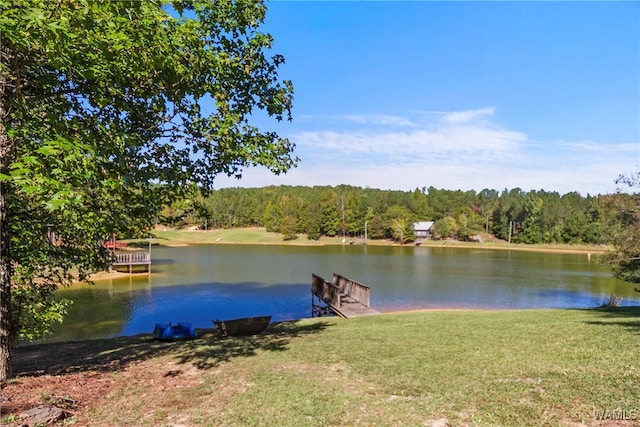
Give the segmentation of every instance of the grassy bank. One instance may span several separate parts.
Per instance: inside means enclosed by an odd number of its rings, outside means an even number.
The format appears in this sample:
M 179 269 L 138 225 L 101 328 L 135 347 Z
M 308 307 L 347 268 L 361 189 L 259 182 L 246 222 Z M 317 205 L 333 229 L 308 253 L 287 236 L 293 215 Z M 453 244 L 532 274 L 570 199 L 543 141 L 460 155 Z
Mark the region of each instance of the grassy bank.
M 352 242 L 356 244 L 364 244 L 364 239 L 347 239 L 344 243 L 342 237 L 322 237 L 316 241 L 312 241 L 301 235 L 295 240 L 284 241 L 281 234 L 266 231 L 262 228 L 240 228 L 236 229 L 218 229 L 207 231 L 170 230 L 160 230 L 154 231 L 152 240 L 155 244 L 166 245 L 199 244 L 209 243 L 223 244 L 227 243 L 238 244 L 311 245 L 338 245 Z M 520 250 L 555 251 L 594 253 L 594 254 L 602 252 L 607 249 L 601 246 L 578 245 L 546 244 L 534 245 L 512 244 L 494 239 L 481 242 L 437 241 L 426 241 L 422 246 L 439 247 L 457 247 Z M 398 243 L 387 240 L 376 240 L 368 239 L 366 245 L 398 245 Z M 137 241 L 144 245 L 149 241 Z
M 109 385 L 93 403 L 75 415 L 82 424 L 97 426 L 128 425 L 221 425 L 232 426 L 283 425 L 287 426 L 354 425 L 406 426 L 411 425 L 492 425 L 511 426 L 536 425 L 604 425 L 597 416 L 627 418 L 621 425 L 635 425 L 640 409 L 640 307 L 602 310 L 438 311 L 391 314 L 348 320 L 333 318 L 310 319 L 273 325 L 260 337 L 221 339 L 208 330 L 192 342 L 160 343 L 144 336 L 76 343 L 42 345 L 20 348 L 16 356 L 18 372 L 41 370 L 52 372 L 73 371 L 63 376 L 87 372 Z M 10 389 L 30 380 L 26 377 L 6 386 Z M 39 390 L 40 395 L 56 395 L 55 390 Z
M 239 228 L 235 229 L 218 229 L 206 231 L 194 230 L 196 231 L 184 230 L 157 230 L 152 233 L 154 237 L 152 241 L 159 244 L 172 244 L 207 243 L 226 244 L 224 243 L 243 244 L 249 243 L 256 244 L 286 244 L 309 245 L 318 245 L 332 243 L 333 239 L 324 238 L 318 241 L 312 241 L 302 236 L 294 240 L 284 241 L 281 234 L 266 231 L 262 228 Z

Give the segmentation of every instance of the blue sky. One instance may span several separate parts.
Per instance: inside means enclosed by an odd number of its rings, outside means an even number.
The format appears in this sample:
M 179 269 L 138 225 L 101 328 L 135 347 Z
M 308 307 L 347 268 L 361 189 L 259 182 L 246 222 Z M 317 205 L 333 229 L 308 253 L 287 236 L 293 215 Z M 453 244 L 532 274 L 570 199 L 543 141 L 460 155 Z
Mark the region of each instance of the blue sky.
M 640 2 L 448 2 L 414 1 L 341 2 L 271 1 L 263 29 L 274 36 L 274 52 L 284 55 L 287 63 L 280 69 L 280 77 L 293 80 L 295 90 L 293 122 L 258 122 L 266 130 L 274 130 L 296 143 L 300 165 L 285 175 L 272 176 L 263 168 L 246 169 L 241 180 L 217 177 L 217 186 L 261 187 L 267 185 L 351 185 L 375 188 L 405 190 L 432 186 L 452 190 L 512 189 L 560 191 L 594 195 L 615 192 L 617 174 L 640 171 Z

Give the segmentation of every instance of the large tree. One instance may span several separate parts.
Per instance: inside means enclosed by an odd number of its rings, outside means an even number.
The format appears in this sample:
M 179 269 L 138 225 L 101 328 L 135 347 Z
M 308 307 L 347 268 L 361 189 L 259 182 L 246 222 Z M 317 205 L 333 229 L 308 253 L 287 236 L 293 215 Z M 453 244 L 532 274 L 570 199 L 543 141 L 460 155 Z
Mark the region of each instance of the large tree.
M 285 58 L 271 52 L 272 37 L 259 31 L 267 8 L 260 1 L 186 1 L 0 0 L 0 381 L 11 377 L 11 347 L 19 337 L 34 337 L 45 331 L 49 322 L 60 319 L 65 305 L 52 299 L 56 288 L 109 264 L 110 258 L 100 243 L 111 233 L 131 233 L 145 228 L 165 198 L 195 184 L 210 188 L 217 173 L 239 176 L 245 166 L 262 165 L 277 174 L 295 165 L 294 144 L 272 132 L 261 131 L 250 120 L 254 113 L 279 120 L 289 118 L 293 91 L 291 83 L 278 77 L 278 68 Z
M 618 193 L 610 199 L 610 203 L 614 205 L 613 209 L 617 214 L 616 222 L 622 225 L 614 237 L 612 250 L 605 254 L 604 260 L 611 265 L 614 277 L 633 283 L 640 283 L 640 194 L 632 194 Z M 616 182 L 632 188 L 640 187 L 640 172 L 628 175 L 621 175 Z

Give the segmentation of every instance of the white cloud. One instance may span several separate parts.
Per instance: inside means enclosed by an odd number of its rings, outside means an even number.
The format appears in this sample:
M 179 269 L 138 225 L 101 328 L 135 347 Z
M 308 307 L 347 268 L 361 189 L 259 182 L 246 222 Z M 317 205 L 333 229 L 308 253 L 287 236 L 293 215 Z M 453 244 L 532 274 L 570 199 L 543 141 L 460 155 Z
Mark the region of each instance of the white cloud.
M 417 126 L 417 124 L 405 117 L 391 115 L 377 114 L 372 115 L 349 115 L 341 116 L 341 118 L 345 120 L 350 121 L 361 124 L 372 124 L 388 126 L 413 127 Z
M 487 107 L 484 108 L 473 110 L 460 111 L 445 113 L 443 119 L 445 122 L 452 123 L 466 123 L 482 117 L 494 115 L 495 111 L 495 107 Z
M 558 143 L 564 146 L 568 149 L 578 152 L 588 152 L 597 154 L 618 153 L 633 153 L 640 154 L 640 145 L 637 143 L 626 143 L 605 145 L 594 141 L 584 141 L 572 142 L 562 141 Z
M 368 124 L 369 125 L 391 126 L 406 127 L 413 127 L 418 126 L 416 123 L 406 117 L 384 114 L 370 114 L 366 115 L 360 114 L 330 115 L 314 115 L 302 114 L 298 117 L 305 120 L 336 122 L 350 122 L 362 125 Z
M 302 153 L 307 151 L 320 155 L 380 155 L 386 156 L 387 161 L 410 158 L 422 161 L 427 161 L 435 156 L 472 156 L 509 157 L 509 153 L 516 151 L 528 137 L 523 133 L 484 125 L 470 124 L 426 123 L 416 129 L 413 125 L 414 121 L 407 119 L 406 122 L 413 124 L 407 129 L 381 131 L 364 128 L 340 132 L 331 130 L 307 131 L 292 135 L 290 139 L 295 140 Z
M 432 115 L 430 120 L 381 115 L 367 116 L 341 116 L 345 120 L 350 120 L 359 125 L 349 130 L 333 131 L 330 123 L 319 130 L 306 130 L 287 136 L 298 145 L 297 154 L 302 160 L 299 167 L 282 176 L 274 176 L 264 169 L 246 170 L 242 181 L 218 178 L 218 187 L 233 186 L 258 187 L 268 185 L 333 185 L 346 184 L 364 187 L 407 190 L 432 186 L 449 189 L 473 189 L 477 191 L 487 188 L 499 190 L 517 188 L 565 192 L 578 191 L 584 194 L 612 193 L 617 189 L 614 181 L 618 174 L 638 169 L 639 143 L 608 145 L 593 141 L 532 141 L 525 133 L 502 128 L 486 120 L 476 120 L 493 114 L 495 109 L 490 108 Z M 394 124 L 395 128 L 375 128 L 382 123 Z

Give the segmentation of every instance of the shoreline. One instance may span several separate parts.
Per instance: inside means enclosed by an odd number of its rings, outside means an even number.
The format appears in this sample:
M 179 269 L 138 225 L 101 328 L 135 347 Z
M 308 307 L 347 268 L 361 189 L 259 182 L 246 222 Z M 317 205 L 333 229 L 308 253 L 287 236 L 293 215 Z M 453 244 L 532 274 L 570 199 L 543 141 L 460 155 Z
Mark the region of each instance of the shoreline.
M 520 251 L 541 252 L 556 253 L 589 254 L 595 255 L 605 253 L 607 249 L 589 248 L 575 247 L 577 248 L 550 247 L 531 245 L 530 246 L 518 245 L 505 246 L 503 245 L 491 245 L 479 243 L 478 246 L 461 242 L 452 243 L 437 245 L 438 244 L 421 245 L 421 247 L 441 247 L 443 248 L 450 247 L 458 249 L 471 249 L 494 250 L 509 250 Z
M 120 272 L 113 270 L 111 271 L 103 271 L 94 273 L 89 275 L 88 279 L 91 283 L 91 281 L 97 281 L 117 279 L 121 278 L 134 277 L 144 275 L 150 275 L 146 272 L 134 273 Z M 73 284 L 80 283 L 85 283 L 77 281 Z
M 593 255 L 605 253 L 609 248 L 598 246 L 582 246 L 543 244 L 526 245 L 499 241 L 466 242 L 454 240 L 431 240 L 418 245 L 412 243 L 406 244 L 401 244 L 388 240 L 367 240 L 366 244 L 361 238 L 347 238 L 345 243 L 340 237 L 322 237 L 316 241 L 311 241 L 301 236 L 297 240 L 283 241 L 280 234 L 265 231 L 262 227 L 249 227 L 247 228 L 202 230 L 154 230 L 157 234 L 151 240 L 154 245 L 166 247 L 176 247 L 202 244 L 235 245 L 248 245 L 301 246 L 309 247 L 318 246 L 378 246 L 401 247 L 447 248 L 489 250 L 507 250 L 558 253 L 569 253 Z
M 533 245 L 529 246 L 519 245 L 505 246 L 501 245 L 477 244 L 471 244 L 464 242 L 432 243 L 419 245 L 407 244 L 403 245 L 391 242 L 381 242 L 364 244 L 358 243 L 352 245 L 339 243 L 323 243 L 267 242 L 243 242 L 199 241 L 182 241 L 179 243 L 168 243 L 154 242 L 154 245 L 162 247 L 186 247 L 192 245 L 248 245 L 271 246 L 297 246 L 308 247 L 339 246 L 357 246 L 410 247 L 433 248 L 471 249 L 484 250 L 506 250 L 557 253 L 590 254 L 595 255 L 605 253 L 608 249 L 599 249 L 595 248 L 591 249 L 578 247 L 574 248 L 555 248 Z
M 453 306 L 449 307 L 396 309 L 389 311 L 381 311 L 380 314 L 367 317 L 408 315 L 413 314 L 460 313 L 488 313 L 486 314 L 506 312 L 520 313 L 536 311 L 542 312 L 563 311 L 603 311 L 608 312 L 636 310 L 640 310 L 640 305 L 620 305 L 622 306 L 610 307 L 595 306 L 591 307 L 562 307 L 530 308 L 474 308 Z M 129 335 L 119 335 L 90 338 L 71 339 L 60 341 L 25 341 L 19 342 L 17 348 L 33 347 L 64 344 L 65 343 L 79 343 L 104 340 L 109 341 L 126 339 L 149 338 L 153 338 L 153 332 L 141 332 Z M 312 321 L 317 321 L 329 319 L 350 320 L 335 315 L 333 316 L 307 317 L 287 319 L 270 322 L 269 328 L 275 325 Z M 195 329 L 198 333 L 198 338 L 218 332 L 215 327 L 196 327 Z

